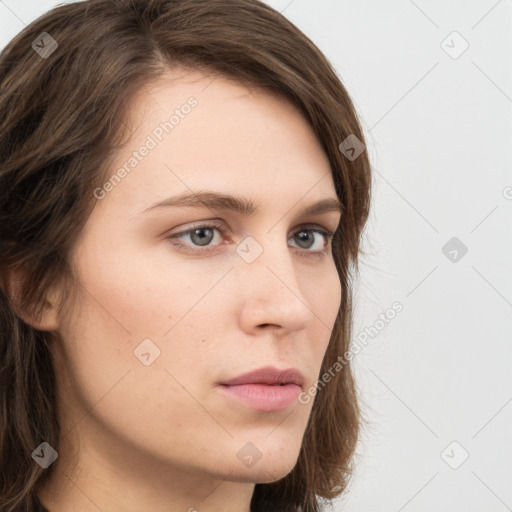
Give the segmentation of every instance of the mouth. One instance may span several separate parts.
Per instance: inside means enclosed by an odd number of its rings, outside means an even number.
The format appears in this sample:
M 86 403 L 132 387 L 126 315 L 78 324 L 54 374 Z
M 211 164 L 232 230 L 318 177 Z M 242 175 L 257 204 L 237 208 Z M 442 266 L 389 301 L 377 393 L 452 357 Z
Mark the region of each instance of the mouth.
M 305 381 L 304 377 L 300 371 L 294 368 L 279 370 L 274 367 L 263 367 L 224 382 L 219 383 L 219 390 L 226 396 L 236 400 L 254 409 L 264 412 L 273 412 L 287 409 L 294 403 L 298 401 L 298 396 L 301 391 Z

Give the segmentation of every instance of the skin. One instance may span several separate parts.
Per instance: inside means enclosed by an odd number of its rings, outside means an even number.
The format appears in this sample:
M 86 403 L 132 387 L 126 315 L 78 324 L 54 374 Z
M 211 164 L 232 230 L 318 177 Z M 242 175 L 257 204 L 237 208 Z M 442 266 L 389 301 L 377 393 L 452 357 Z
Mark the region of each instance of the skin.
M 329 244 L 315 228 L 335 231 L 341 218 L 338 211 L 306 216 L 301 210 L 325 197 L 337 199 L 328 159 L 305 118 L 295 107 L 281 98 L 191 70 L 175 69 L 156 82 L 143 86 L 133 101 L 127 123 L 134 131 L 129 143 L 116 154 L 110 177 L 144 142 L 149 133 L 192 95 L 199 102 L 125 178 L 97 202 L 73 251 L 72 262 L 80 286 L 77 309 L 57 313 L 55 289 L 47 298 L 49 307 L 36 326 L 55 332 L 58 402 L 63 434 L 50 480 L 36 493 L 50 512 L 140 512 L 211 511 L 248 512 L 255 483 L 273 482 L 286 476 L 295 466 L 314 400 L 275 412 L 261 412 L 221 394 L 216 384 L 265 365 L 297 368 L 306 376 L 304 391 L 316 382 L 341 300 L 341 286 Z M 178 193 L 200 190 L 242 195 L 252 201 L 259 211 L 254 215 L 198 207 L 159 208 L 140 214 L 153 203 Z M 226 227 L 226 234 L 215 230 L 204 248 L 190 232 L 180 237 L 183 246 L 207 251 L 198 256 L 164 238 L 216 219 Z M 133 354 L 139 344 L 148 337 L 160 349 L 160 355 L 147 367 Z M 264 250 L 250 265 L 236 251 L 237 245 L 250 235 Z M 250 441 L 263 455 L 251 468 L 244 465 L 236 455 Z M 303 224 L 314 224 L 312 248 L 292 237 Z M 323 257 L 312 256 L 328 243 L 328 250 Z

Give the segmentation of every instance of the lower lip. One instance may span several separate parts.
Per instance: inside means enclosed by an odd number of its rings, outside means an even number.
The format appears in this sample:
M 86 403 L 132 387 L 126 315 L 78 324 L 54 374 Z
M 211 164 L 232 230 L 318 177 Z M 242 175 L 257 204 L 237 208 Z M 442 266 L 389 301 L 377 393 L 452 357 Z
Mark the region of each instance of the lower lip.
M 220 385 L 220 389 L 226 394 L 246 404 L 255 409 L 266 412 L 271 412 L 285 409 L 297 401 L 301 388 L 297 385 L 291 383 L 283 385 L 251 384 L 231 385 Z

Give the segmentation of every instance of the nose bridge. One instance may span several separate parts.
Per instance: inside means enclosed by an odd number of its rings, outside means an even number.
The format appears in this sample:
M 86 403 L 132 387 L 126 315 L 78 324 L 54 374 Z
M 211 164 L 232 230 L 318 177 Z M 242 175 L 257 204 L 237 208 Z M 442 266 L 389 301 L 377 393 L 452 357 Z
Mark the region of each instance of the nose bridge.
M 236 266 L 235 271 L 240 282 L 245 289 L 244 298 L 253 305 L 257 303 L 256 309 L 260 312 L 259 320 L 263 323 L 272 323 L 289 327 L 294 324 L 295 328 L 310 321 L 311 311 L 307 302 L 307 298 L 303 295 L 294 265 L 289 245 L 277 231 L 259 235 L 257 240 L 248 236 L 237 249 L 240 259 Z
M 293 289 L 298 290 L 298 284 L 287 240 L 282 240 L 282 235 L 276 231 L 272 233 L 261 233 L 257 235 L 257 239 L 249 236 L 241 243 L 237 251 L 243 261 L 240 263 L 241 267 L 256 278 L 263 279 L 266 284 L 274 288 L 282 289 L 287 288 L 285 283 Z

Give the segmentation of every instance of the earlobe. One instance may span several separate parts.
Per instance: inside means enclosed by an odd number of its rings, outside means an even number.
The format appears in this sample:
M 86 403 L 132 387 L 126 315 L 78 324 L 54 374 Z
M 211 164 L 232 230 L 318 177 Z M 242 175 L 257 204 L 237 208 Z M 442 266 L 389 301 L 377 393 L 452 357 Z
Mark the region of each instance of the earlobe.
M 21 287 L 23 272 L 20 268 L 10 269 L 1 277 L 1 286 L 8 298 L 11 306 L 15 314 L 19 317 L 26 323 L 39 330 L 46 331 L 53 331 L 58 329 L 58 311 L 56 299 L 56 295 L 52 293 L 54 291 L 50 289 L 44 299 L 44 305 L 43 309 L 39 315 L 31 314 L 23 309 L 20 304 Z
M 46 299 L 44 301 L 44 307 L 39 319 L 30 319 L 24 320 L 31 325 L 39 330 L 46 331 L 56 331 L 58 328 L 58 313 L 56 303 L 55 303 Z

